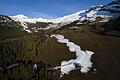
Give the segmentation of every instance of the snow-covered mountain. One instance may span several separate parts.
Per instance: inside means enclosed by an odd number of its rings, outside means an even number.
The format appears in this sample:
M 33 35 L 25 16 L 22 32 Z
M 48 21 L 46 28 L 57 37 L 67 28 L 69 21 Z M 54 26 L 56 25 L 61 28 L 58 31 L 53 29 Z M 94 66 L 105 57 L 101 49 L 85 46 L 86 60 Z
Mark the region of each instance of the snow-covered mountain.
M 22 26 L 23 30 L 27 31 L 27 32 L 31 33 L 32 32 L 28 29 L 32 26 L 31 25 L 35 27 L 36 26 L 41 26 L 41 24 L 42 22 L 42 25 L 45 24 L 44 26 L 42 26 L 43 27 L 38 29 L 45 29 L 43 30 L 54 28 L 59 28 L 63 26 L 71 23 L 75 21 L 79 21 L 80 23 L 85 20 L 87 20 L 91 22 L 93 22 L 97 20 L 97 18 L 101 18 L 99 19 L 101 22 L 105 22 L 107 21 L 111 18 L 113 17 L 114 18 L 120 16 L 120 1 L 118 0 L 114 0 L 116 1 L 113 1 L 105 5 L 92 6 L 92 7 L 86 10 L 83 10 L 69 15 L 54 19 L 50 19 L 36 18 L 30 18 L 26 16 L 25 16 L 22 14 L 14 16 L 9 16 L 9 18 L 10 18 L 16 22 L 20 23 L 18 24 Z
M 30 18 L 22 14 L 21 14 L 14 16 L 10 16 L 13 20 L 18 21 L 31 23 L 42 22 L 47 22 L 45 23 L 50 22 L 52 22 L 50 20 L 41 18 Z
M 86 19 L 95 20 L 95 18 L 99 16 L 100 17 L 108 17 L 106 16 L 111 17 L 114 15 L 120 15 L 114 12 L 119 12 L 120 10 L 120 1 L 118 0 L 117 1 L 113 1 L 105 5 L 93 6 L 87 10 L 83 10 L 69 15 L 54 19 L 50 19 L 36 18 L 29 18 L 26 16 L 25 16 L 22 14 L 14 16 L 11 16 L 11 18 L 17 21 L 27 22 L 31 23 L 42 22 L 49 22 L 58 23 L 73 22 L 77 20 L 82 20 Z
M 82 21 L 88 19 L 86 20 L 95 21 L 97 17 L 100 17 L 105 19 L 109 19 L 111 17 L 115 17 L 113 18 L 120 16 L 120 1 L 118 0 L 114 0 L 116 1 L 113 1 L 105 5 L 101 5 L 93 6 L 87 10 L 80 11 L 73 14 L 62 17 L 61 18 L 53 19 L 53 23 L 54 22 L 58 23 L 56 22 L 60 23 L 63 22 L 61 23 L 68 22 L 73 22 L 77 20 L 78 20 Z

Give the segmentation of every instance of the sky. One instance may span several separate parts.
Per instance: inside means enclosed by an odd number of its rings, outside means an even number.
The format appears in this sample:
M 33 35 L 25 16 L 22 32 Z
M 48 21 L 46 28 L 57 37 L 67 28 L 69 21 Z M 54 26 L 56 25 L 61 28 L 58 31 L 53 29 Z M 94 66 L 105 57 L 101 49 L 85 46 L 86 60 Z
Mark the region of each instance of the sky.
M 55 18 L 60 17 L 74 13 L 79 11 L 82 10 L 90 8 L 91 6 L 105 4 L 112 1 L 113 0 L 0 0 L 0 14 L 2 14 L 12 16 L 20 14 L 22 14 L 29 17 L 34 18 L 40 18 L 38 17 L 45 18 Z

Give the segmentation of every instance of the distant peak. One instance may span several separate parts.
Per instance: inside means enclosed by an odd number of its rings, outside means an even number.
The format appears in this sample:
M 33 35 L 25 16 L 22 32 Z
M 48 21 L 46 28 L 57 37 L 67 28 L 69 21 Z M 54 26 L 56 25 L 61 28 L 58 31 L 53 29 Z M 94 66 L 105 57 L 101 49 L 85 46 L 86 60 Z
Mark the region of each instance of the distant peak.
M 22 14 L 18 14 L 20 15 L 12 16 L 13 17 L 21 19 L 27 19 L 28 17 Z

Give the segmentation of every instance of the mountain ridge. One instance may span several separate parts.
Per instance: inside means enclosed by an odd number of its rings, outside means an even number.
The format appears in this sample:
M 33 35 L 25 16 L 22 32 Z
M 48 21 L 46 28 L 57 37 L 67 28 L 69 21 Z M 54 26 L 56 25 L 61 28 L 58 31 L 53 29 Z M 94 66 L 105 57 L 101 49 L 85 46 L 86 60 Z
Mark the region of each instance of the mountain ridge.
M 27 33 L 32 33 L 32 31 L 30 29 L 30 25 L 31 25 L 35 26 L 33 28 L 36 26 L 42 26 L 41 25 L 43 26 L 38 29 L 42 30 L 40 29 L 47 30 L 53 28 L 58 29 L 56 28 L 61 28 L 61 27 L 69 24 L 76 21 L 79 21 L 79 24 L 83 24 L 84 21 L 95 22 L 93 21 L 99 20 L 101 22 L 108 22 L 111 18 L 115 18 L 120 16 L 120 8 L 119 10 L 120 5 L 120 1 L 118 0 L 117 1 L 113 1 L 107 4 L 103 5 L 92 6 L 92 7 L 86 10 L 83 10 L 69 15 L 53 19 L 36 18 L 30 18 L 22 14 L 21 14 L 14 16 L 7 16 L 13 20 L 13 21 L 18 22 L 19 25 L 23 27 L 22 28 L 23 30 L 29 32 Z M 39 31 L 33 30 L 34 32 L 38 32 Z M 35 27 L 37 28 L 39 27 Z

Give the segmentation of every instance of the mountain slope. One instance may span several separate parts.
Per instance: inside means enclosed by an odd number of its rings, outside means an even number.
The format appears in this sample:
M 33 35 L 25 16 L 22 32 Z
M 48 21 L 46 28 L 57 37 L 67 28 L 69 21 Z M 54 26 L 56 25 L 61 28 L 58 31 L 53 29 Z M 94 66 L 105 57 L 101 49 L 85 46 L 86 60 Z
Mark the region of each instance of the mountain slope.
M 4 15 L 0 15 L 0 40 L 6 40 L 4 39 L 11 38 L 21 36 L 27 34 L 26 32 L 21 30 L 20 25 L 18 25 L 18 23 L 13 20 L 9 17 Z

